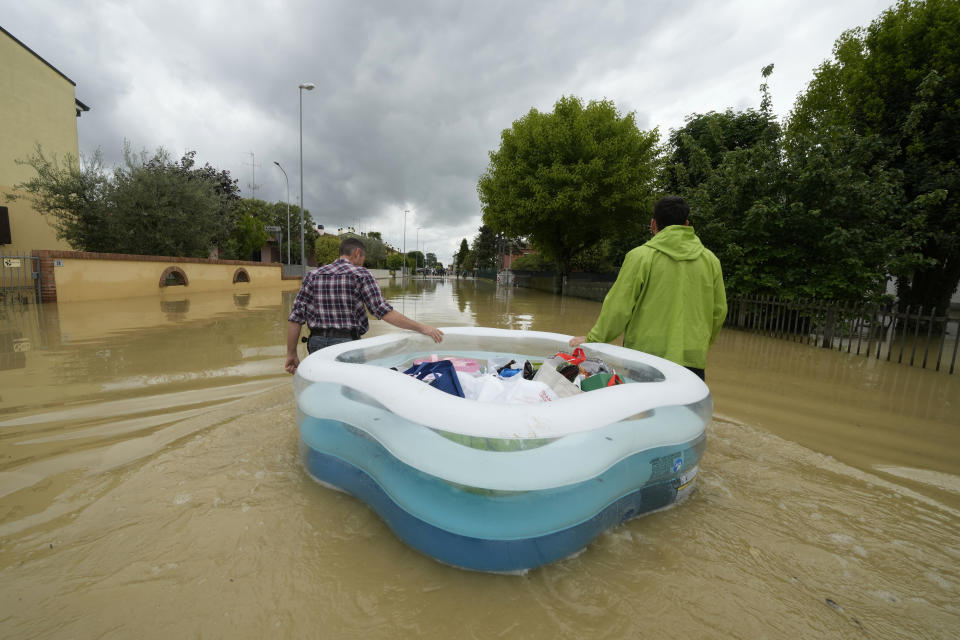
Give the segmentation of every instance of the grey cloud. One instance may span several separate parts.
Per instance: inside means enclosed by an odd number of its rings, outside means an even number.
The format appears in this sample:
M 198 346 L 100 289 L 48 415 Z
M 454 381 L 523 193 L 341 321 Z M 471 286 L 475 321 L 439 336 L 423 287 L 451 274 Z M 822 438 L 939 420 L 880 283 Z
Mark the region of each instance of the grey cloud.
M 760 8 L 701 0 L 674 2 L 396 2 L 246 3 L 240 2 L 61 2 L 39 0 L 5 8 L 4 26 L 78 83 L 77 96 L 94 108 L 78 122 L 82 152 L 101 146 L 108 159 L 117 160 L 124 137 L 137 148 L 166 145 L 174 156 L 191 147 L 201 160 L 229 170 L 245 188 L 250 181 L 250 150 L 256 153 L 258 198 L 283 200 L 285 183 L 272 161 L 279 161 L 288 172 L 292 200 L 299 195 L 298 83 L 312 80 L 318 88 L 303 95 L 304 196 L 315 219 L 330 228 L 358 224 L 367 229 L 380 229 L 397 243 L 403 208 L 410 208 L 441 259 L 448 259 L 462 237 L 472 238 L 480 221 L 476 184 L 502 131 L 532 107 L 548 111 L 561 95 L 612 99 L 622 112 L 636 111 L 638 125 L 667 132 L 691 112 L 757 105 L 760 66 L 773 61 L 795 75 L 772 80 L 790 88 L 790 96 L 773 96 L 785 108 L 843 29 L 869 22 L 887 4 L 878 0 L 852 0 L 844 4 L 812 0 L 803 7 L 781 0 Z

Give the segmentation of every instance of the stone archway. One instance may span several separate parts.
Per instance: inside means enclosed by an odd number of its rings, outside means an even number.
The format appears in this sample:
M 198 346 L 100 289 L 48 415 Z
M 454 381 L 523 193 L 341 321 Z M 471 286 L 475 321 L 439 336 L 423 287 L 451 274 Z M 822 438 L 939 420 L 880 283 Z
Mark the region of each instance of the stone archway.
M 189 281 L 185 272 L 180 267 L 172 266 L 165 269 L 160 276 L 159 285 L 160 288 L 171 286 L 189 286 Z
M 234 284 L 239 283 L 249 283 L 251 280 L 249 274 L 245 268 L 241 267 L 235 270 L 232 281 Z

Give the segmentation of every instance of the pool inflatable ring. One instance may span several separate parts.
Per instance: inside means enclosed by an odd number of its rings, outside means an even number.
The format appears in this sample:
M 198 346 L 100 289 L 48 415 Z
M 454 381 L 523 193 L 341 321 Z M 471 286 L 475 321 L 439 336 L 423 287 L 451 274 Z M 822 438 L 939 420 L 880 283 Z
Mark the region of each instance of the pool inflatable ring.
M 454 396 L 400 373 L 414 361 L 435 354 L 481 360 L 506 357 L 539 361 L 568 348 L 569 336 L 552 333 L 485 328 L 443 327 L 445 337 L 441 346 L 418 334 L 396 333 L 326 347 L 303 359 L 294 378 L 302 460 L 309 473 L 320 482 L 351 493 L 371 506 L 408 545 L 442 562 L 467 569 L 497 572 L 520 572 L 575 554 L 602 532 L 633 517 L 672 504 L 691 492 L 705 445 L 705 428 L 712 415 L 712 400 L 707 386 L 688 369 L 645 353 L 606 344 L 583 344 L 587 357 L 599 358 L 615 369 L 624 383 L 549 402 L 517 405 L 475 401 Z

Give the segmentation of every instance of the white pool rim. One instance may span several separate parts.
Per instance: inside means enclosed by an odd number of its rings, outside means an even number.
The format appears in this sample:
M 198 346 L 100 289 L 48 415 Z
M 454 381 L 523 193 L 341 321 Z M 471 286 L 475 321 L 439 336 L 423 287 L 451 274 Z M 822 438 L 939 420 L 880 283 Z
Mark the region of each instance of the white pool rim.
M 416 424 L 463 435 L 503 439 L 554 438 L 595 430 L 657 408 L 690 405 L 702 401 L 710 395 L 709 389 L 700 378 L 684 367 L 653 355 L 605 343 L 586 343 L 581 345 L 588 357 L 602 358 L 606 355 L 623 361 L 648 365 L 660 371 L 665 379 L 661 381 L 618 385 L 539 404 L 508 404 L 473 401 L 446 393 L 403 374 L 385 367 L 337 361 L 338 357 L 352 351 L 406 341 L 423 351 L 443 352 L 443 344 L 435 345 L 429 338 L 408 332 L 400 332 L 334 345 L 314 352 L 300 363 L 296 374 L 308 383 L 331 383 L 354 389 L 367 395 L 394 414 Z M 488 337 L 500 341 L 536 339 L 557 341 L 558 351 L 566 345 L 571 336 L 549 332 L 512 330 L 478 327 L 443 327 L 445 336 Z M 308 406 L 310 394 L 300 394 L 301 410 L 312 415 L 323 415 L 322 408 Z

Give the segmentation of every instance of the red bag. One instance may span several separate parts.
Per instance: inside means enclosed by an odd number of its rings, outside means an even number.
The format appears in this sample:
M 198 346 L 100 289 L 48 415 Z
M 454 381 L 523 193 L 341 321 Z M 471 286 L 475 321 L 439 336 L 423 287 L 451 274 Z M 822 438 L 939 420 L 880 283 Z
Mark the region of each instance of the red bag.
M 573 355 L 561 352 L 554 355 L 555 358 L 560 358 L 568 362 L 568 363 L 578 365 L 587 359 L 583 349 L 578 347 L 574 349 Z

